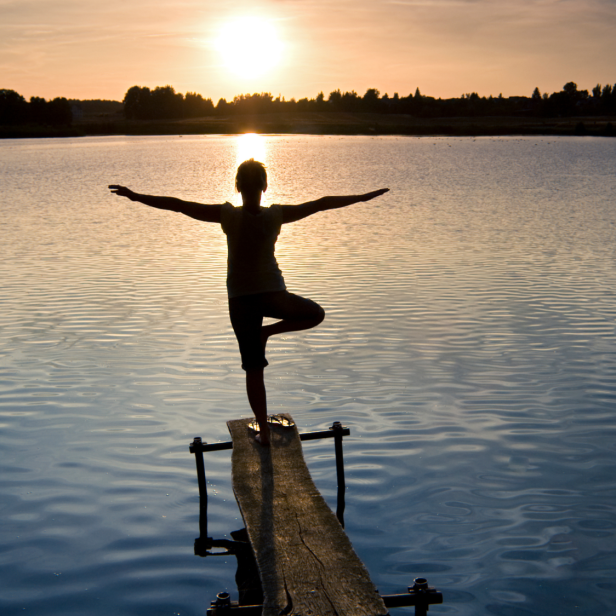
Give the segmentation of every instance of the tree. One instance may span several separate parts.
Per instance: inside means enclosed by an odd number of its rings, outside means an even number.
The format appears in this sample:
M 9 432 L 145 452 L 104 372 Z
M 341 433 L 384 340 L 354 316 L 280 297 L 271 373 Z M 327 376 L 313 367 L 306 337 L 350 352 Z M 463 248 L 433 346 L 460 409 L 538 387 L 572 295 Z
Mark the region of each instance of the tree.
M 151 93 L 152 117 L 159 119 L 176 119 L 182 117 L 184 105 L 183 104 L 184 99 L 182 94 L 176 92 L 172 86 L 167 85 L 163 87 L 157 87 Z
M 243 114 L 258 114 L 271 112 L 273 105 L 273 98 L 272 94 L 268 92 L 263 93 L 243 94 L 235 97 L 232 104 L 234 113 Z
M 187 92 L 184 99 L 184 115 L 187 117 L 200 117 L 210 115 L 214 112 L 214 106 L 211 99 L 204 99 L 201 94 Z
M 36 124 L 53 125 L 70 125 L 72 122 L 72 111 L 70 102 L 65 98 L 56 98 L 48 102 L 44 98 L 38 97 L 31 97 L 28 107 L 28 120 Z
M 31 121 L 35 123 L 47 123 L 46 120 L 47 103 L 45 99 L 40 97 L 34 97 L 34 96 L 30 98 L 29 107 L 29 112 L 28 114 Z
M 70 125 L 72 122 L 72 111 L 71 106 L 67 99 L 63 97 L 58 97 L 47 103 L 47 112 L 46 123 L 54 125 Z
M 230 105 L 229 104 L 225 98 L 220 98 L 216 106 L 216 112 L 220 114 L 225 114 L 229 113 L 229 109 Z
M 609 83 L 602 89 L 600 105 L 602 112 L 607 113 L 611 113 L 616 111 L 616 84 L 612 87 Z
M 564 85 L 563 90 L 570 98 L 576 98 L 578 92 L 577 87 L 578 87 L 576 83 L 574 82 L 568 82 L 568 83 Z
M 338 90 L 333 91 L 329 94 L 328 103 L 336 110 L 340 109 L 342 99 L 342 95 L 340 89 L 336 89 Z
M 361 100 L 357 93 L 353 90 L 350 92 L 346 92 L 342 95 L 341 102 L 341 107 L 343 111 L 351 112 L 358 110 L 361 106 Z
M 145 87 L 133 86 L 126 93 L 123 101 L 125 117 L 130 120 L 135 119 L 150 119 L 152 115 L 151 92 L 149 88 Z
M 309 110 L 310 102 L 307 97 L 306 97 L 299 99 L 296 103 L 296 107 L 297 111 L 307 111 Z
M 369 88 L 366 92 L 363 97 L 362 102 L 364 107 L 366 111 L 376 112 L 380 106 L 380 101 L 379 97 L 380 93 L 378 89 L 374 88 Z
M 28 114 L 28 105 L 24 97 L 15 91 L 7 89 L 0 89 L 0 124 L 17 124 L 26 122 Z
M 540 101 L 541 99 L 541 95 L 540 91 L 538 87 L 535 87 L 531 97 L 533 101 Z

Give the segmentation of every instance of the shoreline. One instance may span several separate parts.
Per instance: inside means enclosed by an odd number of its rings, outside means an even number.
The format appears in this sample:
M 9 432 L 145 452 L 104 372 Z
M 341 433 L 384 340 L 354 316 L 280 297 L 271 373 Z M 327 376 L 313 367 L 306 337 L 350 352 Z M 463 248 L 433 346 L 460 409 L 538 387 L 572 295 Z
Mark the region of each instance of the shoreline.
M 172 120 L 127 120 L 118 114 L 87 117 L 63 127 L 28 125 L 0 126 L 0 138 L 31 138 L 124 135 L 229 135 L 247 133 L 305 135 L 428 136 L 472 137 L 483 136 L 616 136 L 616 116 L 593 116 L 562 118 L 510 117 L 453 117 L 423 118 L 409 115 L 332 112 L 305 112 L 303 113 L 269 114 L 242 116 L 210 116 L 192 119 Z

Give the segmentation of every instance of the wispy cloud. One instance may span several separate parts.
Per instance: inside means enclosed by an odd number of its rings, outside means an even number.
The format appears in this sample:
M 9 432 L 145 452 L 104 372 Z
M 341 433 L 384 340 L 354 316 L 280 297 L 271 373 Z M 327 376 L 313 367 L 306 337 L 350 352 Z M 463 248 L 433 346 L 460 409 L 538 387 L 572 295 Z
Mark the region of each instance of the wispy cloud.
M 0 68 L 4 87 L 13 87 L 26 94 L 121 97 L 127 88 L 137 82 L 146 85 L 174 84 L 180 90 L 198 90 L 211 97 L 231 96 L 246 88 L 279 92 L 289 97 L 313 96 L 320 90 L 378 88 L 382 91 L 408 93 L 418 86 L 426 93 L 451 97 L 472 89 L 484 93 L 529 93 L 536 84 L 543 90 L 554 90 L 571 78 L 584 87 L 592 87 L 592 81 L 616 81 L 612 62 L 616 54 L 616 0 L 377 0 L 264 0 L 257 5 L 247 0 L 130 0 L 107 0 L 0 0 Z M 226 19 L 246 13 L 259 14 L 275 21 L 286 46 L 287 67 L 257 83 L 230 81 L 209 43 Z

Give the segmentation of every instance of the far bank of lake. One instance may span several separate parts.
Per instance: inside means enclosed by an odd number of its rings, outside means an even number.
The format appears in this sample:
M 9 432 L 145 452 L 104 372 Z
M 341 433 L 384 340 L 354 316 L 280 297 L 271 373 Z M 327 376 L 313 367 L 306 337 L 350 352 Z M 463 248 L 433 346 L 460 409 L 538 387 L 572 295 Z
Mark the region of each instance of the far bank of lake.
M 196 135 L 200 134 L 221 135 L 232 135 L 250 132 L 262 134 L 350 135 L 455 136 L 616 136 L 616 118 L 605 116 L 546 118 L 514 116 L 454 117 L 426 118 L 402 114 L 349 113 L 345 112 L 302 112 L 250 115 L 217 115 L 181 120 L 125 120 L 121 114 L 93 116 L 86 117 L 66 127 L 51 127 L 28 125 L 0 127 L 0 138 L 72 137 L 77 136 L 121 135 Z

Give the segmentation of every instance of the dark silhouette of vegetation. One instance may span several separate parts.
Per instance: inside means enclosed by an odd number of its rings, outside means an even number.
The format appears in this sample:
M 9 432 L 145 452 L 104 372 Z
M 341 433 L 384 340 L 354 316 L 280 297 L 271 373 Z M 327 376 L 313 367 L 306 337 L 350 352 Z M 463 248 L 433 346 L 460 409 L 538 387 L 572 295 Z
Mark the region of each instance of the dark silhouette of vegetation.
M 211 99 L 194 92 L 177 93 L 171 85 L 153 88 L 134 86 L 127 91 L 123 102 L 99 100 L 80 101 L 57 98 L 48 101 L 37 96 L 28 101 L 14 90 L 0 89 L 0 137 L 53 136 L 88 134 L 232 133 L 253 130 L 271 132 L 306 132 L 320 134 L 565 134 L 614 136 L 613 119 L 616 115 L 616 84 L 597 85 L 590 91 L 578 89 L 577 83 L 568 82 L 560 92 L 541 93 L 537 86 L 530 96 L 480 96 L 475 92 L 462 94 L 459 98 L 442 99 L 425 95 L 417 88 L 406 96 L 382 94 L 375 88 L 368 89 L 362 97 L 355 91 L 334 90 L 326 97 L 322 91 L 314 98 L 289 99 L 266 92 L 239 95 L 228 101 L 222 97 L 215 106 Z M 191 120 L 180 125 L 177 120 Z
M 78 99 L 69 99 L 69 102 L 73 111 L 73 119 L 77 120 L 79 115 L 84 116 L 106 116 L 116 114 L 122 114 L 124 109 L 122 102 L 118 101 L 99 99 L 80 100 Z
M 616 115 L 616 85 L 595 86 L 590 94 L 585 90 L 578 90 L 577 84 L 570 82 L 564 85 L 563 91 L 542 95 L 536 87 L 531 96 L 493 97 L 480 97 L 476 92 L 463 94 L 460 98 L 442 99 L 422 95 L 419 89 L 403 98 L 396 93 L 391 97 L 386 94 L 381 96 L 378 89 L 370 88 L 362 97 L 354 91 L 346 92 L 332 91 L 326 99 L 322 91 L 313 99 L 286 100 L 280 96 L 274 98 L 271 93 L 242 94 L 229 101 L 221 97 L 215 107 L 211 100 L 194 93 L 179 94 L 170 85 L 153 89 L 135 86 L 128 90 L 124 99 L 124 112 L 127 119 L 149 120 L 154 119 L 174 119 L 220 115 L 224 116 L 266 114 L 285 112 L 305 112 L 309 111 L 390 114 L 404 114 L 426 118 L 510 116 L 522 115 L 540 117 L 566 117 L 604 115 Z
M 48 101 L 39 97 L 32 97 L 28 103 L 23 96 L 12 90 L 0 89 L 0 125 L 33 124 L 51 126 L 69 126 L 72 122 L 72 116 L 71 105 L 66 98 L 58 98 Z
M 157 87 L 153 91 L 146 87 L 133 86 L 127 92 L 124 98 L 124 114 L 127 119 L 176 119 L 210 116 L 214 109 L 211 99 L 205 99 L 199 94 L 188 92 L 185 97 L 180 93 L 176 93 L 172 86 Z

